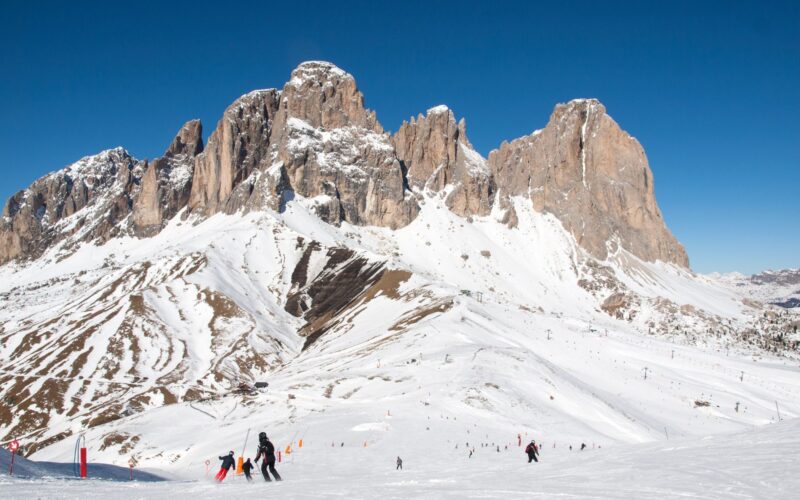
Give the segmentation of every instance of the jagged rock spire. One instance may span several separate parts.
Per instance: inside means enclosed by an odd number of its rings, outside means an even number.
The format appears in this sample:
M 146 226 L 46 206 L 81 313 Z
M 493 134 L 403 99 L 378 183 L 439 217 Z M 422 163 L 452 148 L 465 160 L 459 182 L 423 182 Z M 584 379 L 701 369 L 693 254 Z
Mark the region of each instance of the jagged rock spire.
M 202 126 L 200 120 L 191 120 L 182 126 L 162 157 L 151 162 L 142 177 L 140 190 L 134 201 L 132 217 L 134 232 L 140 236 L 151 236 L 159 232 L 166 222 L 173 218 L 188 203 L 192 185 L 195 157 L 203 151 Z
M 426 189 L 438 192 L 445 190 L 450 184 L 453 188 L 446 199 L 448 207 L 461 216 L 489 214 L 493 200 L 493 186 L 486 160 L 474 150 L 467 137 L 465 119 L 457 122 L 452 111 L 444 105 L 439 105 L 428 110 L 426 114 L 403 123 L 392 139 L 410 186 L 417 189 Z

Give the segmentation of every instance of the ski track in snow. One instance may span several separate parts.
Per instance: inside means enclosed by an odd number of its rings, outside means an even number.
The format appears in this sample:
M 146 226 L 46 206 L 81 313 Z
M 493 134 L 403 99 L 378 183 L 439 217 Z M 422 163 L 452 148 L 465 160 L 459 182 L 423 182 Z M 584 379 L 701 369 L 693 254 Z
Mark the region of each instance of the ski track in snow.
M 464 449 L 439 446 L 436 440 L 428 440 L 425 453 L 405 454 L 407 437 L 396 435 L 367 448 L 357 446 L 335 447 L 311 438 L 292 458 L 276 465 L 285 481 L 265 484 L 256 470 L 253 483 L 247 483 L 243 476 L 230 476 L 220 485 L 205 477 L 203 465 L 199 466 L 198 479 L 157 482 L 60 479 L 28 480 L 0 476 L 0 496 L 7 498 L 187 498 L 241 498 L 264 495 L 303 499 L 354 498 L 362 499 L 453 498 L 631 498 L 639 499 L 688 498 L 719 499 L 742 498 L 783 499 L 795 498 L 800 481 L 796 473 L 800 464 L 800 421 L 796 420 L 757 429 L 746 433 L 708 438 L 574 451 L 545 442 L 539 463 L 528 464 L 522 448 L 513 443 L 508 449 L 478 448 L 472 458 L 468 458 Z M 395 471 L 394 458 L 399 453 L 404 461 L 404 471 Z M 215 460 L 208 476 L 213 476 L 218 467 Z

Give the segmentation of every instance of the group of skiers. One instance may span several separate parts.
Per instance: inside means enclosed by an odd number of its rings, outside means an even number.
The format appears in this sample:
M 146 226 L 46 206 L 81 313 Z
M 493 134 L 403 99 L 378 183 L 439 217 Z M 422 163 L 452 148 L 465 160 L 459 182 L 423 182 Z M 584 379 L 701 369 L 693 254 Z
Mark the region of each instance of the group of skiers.
M 536 444 L 535 440 L 531 440 L 531 442 L 526 446 L 525 451 L 528 457 L 528 463 L 534 462 L 538 463 L 538 459 L 540 452 L 540 446 Z M 585 443 L 581 443 L 580 450 L 582 451 L 588 448 Z M 572 451 L 573 447 L 569 444 L 569 450 Z
M 282 480 L 275 467 L 276 459 L 274 446 L 264 431 L 259 434 L 259 441 L 256 456 L 254 460 L 257 464 L 261 458 L 261 471 L 265 481 L 271 481 L 270 472 L 276 481 Z M 228 455 L 218 457 L 222 461 L 220 469 L 215 478 L 218 482 L 222 482 L 231 468 L 235 466 L 235 455 L 234 451 L 230 451 Z M 249 458 L 243 464 L 242 469 L 248 482 L 252 480 L 251 471 L 254 467 Z
M 259 433 L 259 441 L 256 456 L 254 460 L 257 464 L 261 458 L 261 471 L 265 481 L 271 481 L 270 472 L 276 481 L 281 481 L 282 479 L 275 468 L 276 459 L 274 445 L 268 438 L 265 432 Z M 228 455 L 218 457 L 222 461 L 221 467 L 215 478 L 217 481 L 222 482 L 231 468 L 235 466 L 235 455 L 234 451 L 230 451 Z M 537 462 L 540 453 L 540 449 L 533 438 L 530 443 L 526 446 L 525 451 L 528 458 L 528 463 Z M 251 471 L 254 467 L 249 458 L 243 463 L 242 470 L 248 482 L 252 480 Z M 403 460 L 398 456 L 396 462 L 396 470 L 403 470 Z M 582 443 L 581 450 L 585 449 L 586 445 Z M 470 450 L 470 459 L 474 451 Z

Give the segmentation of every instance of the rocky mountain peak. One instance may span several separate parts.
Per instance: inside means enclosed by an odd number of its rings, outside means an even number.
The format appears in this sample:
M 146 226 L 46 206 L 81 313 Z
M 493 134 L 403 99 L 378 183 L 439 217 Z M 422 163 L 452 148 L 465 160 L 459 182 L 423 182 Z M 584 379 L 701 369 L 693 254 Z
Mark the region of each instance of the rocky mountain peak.
M 203 151 L 202 126 L 200 120 L 195 119 L 184 124 L 179 131 L 166 151 L 164 156 L 172 156 L 188 154 L 193 157 L 199 154 Z
M 91 156 L 85 157 L 67 167 L 38 179 L 30 187 L 15 194 L 6 203 L 0 225 L 0 265 L 16 258 L 34 259 L 39 257 L 50 247 L 72 235 L 74 243 L 96 240 L 101 243 L 121 233 L 123 229 L 121 223 L 130 212 L 133 197 L 137 196 L 144 163 L 136 160 L 123 148 L 119 147 Z
M 618 245 L 647 261 L 660 260 L 688 267 L 688 259 L 683 248 L 666 227 L 655 199 L 652 174 L 643 149 L 638 141 L 625 132 L 608 115 L 604 106 L 595 99 L 578 99 L 556 106 L 545 128 L 501 146 L 490 154 L 489 163 L 499 189 L 507 196 L 521 195 L 530 198 L 536 210 L 553 213 L 575 237 L 579 244 L 597 258 L 604 259 L 616 252 Z
M 357 87 L 355 78 L 331 63 L 319 61 L 309 61 L 301 64 L 291 73 L 291 77 L 284 87 L 281 103 L 281 110 L 285 111 L 285 118 L 296 118 L 304 121 L 313 127 L 330 129 L 348 126 L 357 126 L 380 133 L 384 131 L 378 123 L 374 112 L 366 109 L 364 105 L 364 97 Z
M 194 175 L 188 205 L 193 212 L 204 215 L 209 215 L 222 211 L 232 212 L 242 206 L 243 200 L 232 201 L 231 195 L 236 187 L 251 175 L 268 155 L 273 127 L 279 105 L 280 93 L 277 89 L 266 89 L 251 92 L 240 97 L 228 107 L 212 133 L 204 150 L 195 160 Z

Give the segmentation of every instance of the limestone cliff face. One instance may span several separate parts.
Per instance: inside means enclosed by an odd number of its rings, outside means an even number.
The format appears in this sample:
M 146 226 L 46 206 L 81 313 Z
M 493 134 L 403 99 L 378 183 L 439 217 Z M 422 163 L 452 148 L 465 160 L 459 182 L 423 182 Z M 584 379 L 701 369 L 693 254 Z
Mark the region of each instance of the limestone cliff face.
M 447 206 L 456 213 L 463 216 L 474 215 L 487 215 L 491 210 L 494 191 L 489 169 L 484 158 L 474 150 L 467 137 L 465 121 L 456 122 L 454 114 L 445 106 L 438 106 L 428 110 L 427 114 L 403 123 L 392 140 L 411 187 L 439 192 L 443 191 L 450 187 L 446 200 Z
M 210 137 L 206 148 L 195 160 L 192 186 L 188 206 L 195 213 L 208 216 L 221 211 L 235 211 L 239 206 L 228 204 L 231 191 L 261 165 L 269 150 L 272 125 L 278 106 L 280 94 L 275 88 L 251 92 L 241 97 L 226 109 L 215 130 Z
M 147 167 L 141 181 L 141 187 L 133 205 L 133 223 L 135 235 L 144 236 L 151 236 L 158 233 L 167 221 L 171 219 L 182 209 L 187 206 L 191 191 L 195 157 L 203 151 L 202 126 L 199 120 L 193 120 L 184 125 L 173 140 L 163 157 L 153 161 Z
M 245 207 L 252 210 L 266 206 L 278 210 L 286 199 L 296 194 L 311 199 L 317 214 L 329 223 L 336 224 L 344 221 L 358 225 L 374 225 L 395 228 L 407 225 L 418 212 L 417 201 L 405 188 L 402 170 L 388 135 L 384 133 L 373 112 L 365 108 L 362 94 L 358 90 L 353 77 L 330 63 L 308 62 L 297 68 L 281 93 L 279 106 L 272 127 L 269 160 L 262 169 L 240 188 L 236 194 L 238 200 L 244 199 L 243 193 L 249 194 Z
M 638 141 L 623 131 L 606 113 L 604 106 L 594 99 L 573 101 L 556 106 L 547 127 L 530 135 L 502 145 L 489 155 L 489 164 L 498 188 L 506 196 L 522 195 L 530 198 L 536 210 L 554 214 L 575 237 L 578 243 L 596 257 L 603 259 L 619 245 L 638 257 L 648 261 L 661 260 L 688 268 L 688 258 L 684 249 L 666 227 L 655 199 L 652 174 L 644 152 Z
M 28 188 L 13 195 L 6 203 L 0 223 L 0 265 L 16 258 L 31 259 L 39 257 L 44 251 L 68 237 L 73 236 L 73 244 L 80 241 L 97 241 L 101 243 L 125 231 L 123 222 L 130 213 L 133 200 L 137 195 L 145 163 L 134 159 L 121 147 L 84 158 L 61 170 L 37 180 Z

